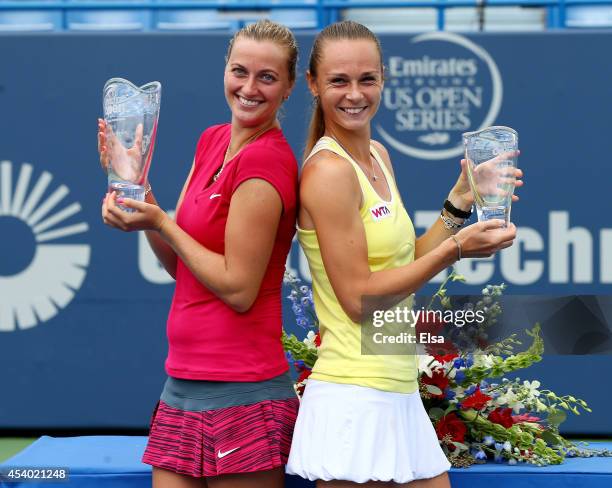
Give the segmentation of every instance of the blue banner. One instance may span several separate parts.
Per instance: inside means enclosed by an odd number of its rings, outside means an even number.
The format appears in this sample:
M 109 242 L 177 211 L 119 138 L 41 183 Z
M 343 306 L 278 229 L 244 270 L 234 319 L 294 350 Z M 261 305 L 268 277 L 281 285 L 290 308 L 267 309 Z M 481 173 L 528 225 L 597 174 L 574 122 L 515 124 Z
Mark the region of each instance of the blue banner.
M 107 180 L 100 168 L 96 148 L 97 117 L 101 115 L 101 93 L 105 80 L 118 75 L 139 84 L 158 79 L 163 85 L 159 129 L 150 178 L 161 206 L 172 211 L 190 167 L 198 136 L 207 126 L 229 120 L 230 115 L 222 94 L 227 34 L 169 35 L 0 35 L 0 369 L 4 387 L 0 397 L 0 428 L 145 427 L 164 380 L 165 324 L 173 289 L 170 277 L 160 268 L 142 235 L 122 233 L 105 227 L 99 214 Z M 510 294 L 610 294 L 612 279 L 612 227 L 610 223 L 608 143 L 612 132 L 612 64 L 595 61 L 608 58 L 609 33 L 476 34 L 468 36 L 438 32 L 414 36 L 382 35 L 386 75 L 382 104 L 373 124 L 373 136 L 389 149 L 404 202 L 420 234 L 438 217 L 441 205 L 459 172 L 462 132 L 490 125 L 506 125 L 517 129 L 526 184 L 511 214 L 519 229 L 516 244 L 493 258 L 461 261 L 457 266 L 470 285 L 455 285 L 455 293 L 477 293 L 485 284 L 506 282 Z M 567 433 L 612 433 L 607 411 L 612 393 L 596 380 L 612 367 L 610 357 L 547 356 L 543 362 L 521 374 L 526 379 L 540 379 L 546 388 L 586 399 L 594 413 L 569 420 L 562 426 Z M 303 79 L 313 35 L 301 35 L 300 76 L 282 117 L 283 129 L 297 155 L 301 155 L 309 117 L 310 97 Z M 287 265 L 308 281 L 307 263 L 296 245 Z M 423 292 L 431 293 L 445 277 L 441 273 Z M 290 309 L 286 312 L 287 329 L 296 331 Z

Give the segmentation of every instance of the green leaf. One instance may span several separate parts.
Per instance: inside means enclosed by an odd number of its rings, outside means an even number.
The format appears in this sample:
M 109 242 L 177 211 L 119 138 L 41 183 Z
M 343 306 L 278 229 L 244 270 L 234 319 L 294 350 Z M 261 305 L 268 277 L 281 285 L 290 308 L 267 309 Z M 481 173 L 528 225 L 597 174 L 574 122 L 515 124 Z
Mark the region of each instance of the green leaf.
M 454 271 L 451 277 L 451 280 L 454 281 L 466 282 L 466 278 L 462 275 Z
M 452 412 L 457 410 L 456 404 L 450 404 L 444 412 L 444 416 L 445 416 Z
M 551 424 L 555 425 L 559 425 L 565 421 L 567 417 L 566 413 L 560 410 L 555 409 L 550 412 L 547 418 L 548 422 Z
M 456 448 L 456 450 L 462 451 L 466 451 L 468 450 L 468 446 L 462 443 L 454 441 L 452 441 L 452 443 Z
M 560 444 L 560 440 L 558 436 L 552 432 L 547 430 L 546 430 L 541 433 L 541 438 L 549 445 L 555 446 Z
M 426 384 L 425 387 L 427 391 L 433 395 L 440 395 L 442 394 L 442 390 L 436 386 L 428 384 Z
M 429 417 L 433 420 L 437 420 L 444 416 L 446 414 L 445 413 L 441 408 L 437 407 L 432 407 L 434 408 L 429 409 L 428 413 Z

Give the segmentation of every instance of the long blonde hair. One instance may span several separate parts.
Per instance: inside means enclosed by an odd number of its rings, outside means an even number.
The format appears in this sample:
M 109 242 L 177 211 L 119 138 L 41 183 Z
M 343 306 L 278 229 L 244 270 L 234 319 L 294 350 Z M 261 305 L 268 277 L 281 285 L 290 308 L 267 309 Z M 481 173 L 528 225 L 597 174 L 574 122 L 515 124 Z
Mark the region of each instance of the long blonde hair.
M 370 40 L 375 43 L 380 57 L 381 71 L 383 64 L 382 48 L 379 40 L 375 34 L 365 26 L 359 23 L 348 20 L 331 24 L 324 28 L 315 38 L 311 52 L 309 62 L 309 72 L 312 79 L 316 79 L 318 67 L 321 61 L 323 45 L 325 41 L 347 40 Z M 325 133 L 325 126 L 324 117 L 319 98 L 315 97 L 313 101 L 313 109 L 306 142 L 304 154 L 304 160 L 308 155 L 316 143 Z
M 248 25 L 237 31 L 229 42 L 228 49 L 226 56 L 226 64 L 230 57 L 234 44 L 237 39 L 242 38 L 258 41 L 270 41 L 286 49 L 288 57 L 288 67 L 289 80 L 292 84 L 296 78 L 296 74 L 298 55 L 298 48 L 296 40 L 292 32 L 286 26 L 264 19 L 252 24 Z

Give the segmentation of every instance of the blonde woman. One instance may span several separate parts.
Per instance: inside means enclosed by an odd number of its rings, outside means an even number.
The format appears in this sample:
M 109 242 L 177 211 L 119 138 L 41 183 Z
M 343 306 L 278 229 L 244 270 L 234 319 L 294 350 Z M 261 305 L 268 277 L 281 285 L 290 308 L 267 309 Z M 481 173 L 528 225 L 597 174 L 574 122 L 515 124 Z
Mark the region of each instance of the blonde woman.
M 169 348 L 166 366 L 168 378 L 152 420 L 150 438 L 142 461 L 153 466 L 153 487 L 280 488 L 284 483 L 284 471 L 298 406 L 281 343 L 281 288 L 285 262 L 295 230 L 297 190 L 297 163 L 279 125 L 277 113 L 294 86 L 297 55 L 296 39 L 286 27 L 264 20 L 240 30 L 230 42 L 224 76 L 225 97 L 232 113 L 231 122 L 211 127 L 203 131 L 196 149 L 193 166 L 178 201 L 176 223 L 158 206 L 151 190 L 143 203 L 107 194 L 101 211 L 105 224 L 125 231 L 144 230 L 156 256 L 177 282 L 167 325 Z M 104 121 L 99 122 L 99 147 L 103 164 L 109 159 Z M 130 214 L 121 210 L 117 203 L 136 211 Z

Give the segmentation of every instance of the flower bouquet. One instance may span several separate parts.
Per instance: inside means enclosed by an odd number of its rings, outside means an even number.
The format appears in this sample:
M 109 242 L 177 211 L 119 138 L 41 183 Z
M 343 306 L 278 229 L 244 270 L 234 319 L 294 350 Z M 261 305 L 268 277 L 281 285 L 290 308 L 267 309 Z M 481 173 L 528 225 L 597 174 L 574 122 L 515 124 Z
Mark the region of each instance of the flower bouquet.
M 489 460 L 513 464 L 524 462 L 539 466 L 562 463 L 566 457 L 612 456 L 612 451 L 587 448 L 585 444 L 569 441 L 559 434 L 559 426 L 570 412 L 578 416 L 581 410 L 590 412 L 586 402 L 570 395 L 560 396 L 549 390 L 542 389 L 540 382 L 505 378 L 506 374 L 526 368 L 542 359 L 544 344 L 540 336 L 540 328 L 538 324 L 525 332 L 531 339 L 531 345 L 521 352 L 515 352 L 515 347 L 521 345 L 515 334 L 493 344 L 478 338 L 471 338 L 476 347 L 467 352 L 453 346 L 461 337 L 449 344 L 428 344 L 418 357 L 419 373 L 419 390 L 423 403 L 436 431 L 442 449 L 453 466 L 464 467 Z M 304 339 L 283 332 L 283 344 L 288 360 L 299 371 L 295 386 L 298 395 L 303 394 L 321 342 L 311 289 L 291 274 L 285 273 L 285 282 L 291 289 L 289 297 L 297 324 L 306 331 Z M 502 311 L 499 299 L 506 287 L 489 285 L 483 289 L 481 297 L 469 307 L 485 317 L 485 325 L 493 325 Z M 430 301 L 429 308 L 438 300 L 441 307 L 448 309 L 452 308 L 452 298 L 446 294 L 448 282 L 466 280 L 453 270 Z M 417 329 L 440 332 L 440 324 L 423 322 L 416 325 Z

